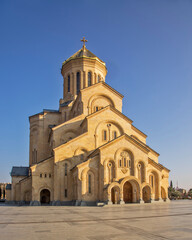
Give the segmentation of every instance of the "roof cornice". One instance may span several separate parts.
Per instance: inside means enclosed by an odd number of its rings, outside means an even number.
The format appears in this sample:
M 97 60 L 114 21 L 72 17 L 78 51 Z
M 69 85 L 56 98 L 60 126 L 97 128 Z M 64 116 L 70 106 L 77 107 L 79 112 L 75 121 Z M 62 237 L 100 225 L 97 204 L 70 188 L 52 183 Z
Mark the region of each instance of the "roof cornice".
M 100 83 L 96 83 L 88 87 L 81 89 L 80 92 L 81 92 L 88 91 L 86 90 L 99 86 L 97 85 L 102 85 L 110 90 L 120 97 L 123 98 L 124 96 L 116 90 L 110 86 L 105 82 L 98 82 Z

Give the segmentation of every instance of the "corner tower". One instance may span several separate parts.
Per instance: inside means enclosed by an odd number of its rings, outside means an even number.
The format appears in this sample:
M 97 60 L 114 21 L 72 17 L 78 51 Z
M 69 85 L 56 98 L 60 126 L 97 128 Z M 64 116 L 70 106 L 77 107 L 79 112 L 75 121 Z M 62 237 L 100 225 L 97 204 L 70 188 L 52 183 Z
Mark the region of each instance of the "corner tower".
M 107 72 L 106 64 L 100 59 L 86 48 L 85 43 L 86 42 L 87 42 L 84 37 L 81 41 L 83 42 L 83 47 L 69 58 L 63 62 L 61 70 L 61 74 L 62 74 L 64 80 L 63 83 L 63 99 L 66 100 L 71 100 L 75 99 L 81 89 L 83 89 L 92 85 L 99 82 L 105 82 L 105 79 Z

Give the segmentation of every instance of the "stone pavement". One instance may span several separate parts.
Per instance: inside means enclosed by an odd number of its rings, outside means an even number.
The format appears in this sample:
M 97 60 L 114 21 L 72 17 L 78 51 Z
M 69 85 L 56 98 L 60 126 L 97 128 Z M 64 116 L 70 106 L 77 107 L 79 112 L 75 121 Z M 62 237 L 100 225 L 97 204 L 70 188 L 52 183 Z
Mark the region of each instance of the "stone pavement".
M 174 201 L 168 203 L 148 204 L 105 207 L 65 207 L 61 206 L 55 207 L 51 206 L 33 207 L 22 207 L 0 206 L 0 240 L 45 240 L 66 240 L 106 240 L 110 239 L 117 240 L 143 240 L 147 239 L 158 240 L 175 240 L 179 239 L 192 240 L 192 201 L 188 200 Z

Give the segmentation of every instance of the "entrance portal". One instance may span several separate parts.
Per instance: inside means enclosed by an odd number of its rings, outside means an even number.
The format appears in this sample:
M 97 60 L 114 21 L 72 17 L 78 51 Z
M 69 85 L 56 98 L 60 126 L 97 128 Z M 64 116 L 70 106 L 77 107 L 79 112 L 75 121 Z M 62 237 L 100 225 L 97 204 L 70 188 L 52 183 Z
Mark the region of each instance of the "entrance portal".
M 46 189 L 43 189 L 40 194 L 40 200 L 41 204 L 49 204 L 50 202 L 50 191 Z
M 143 200 L 146 204 L 147 203 L 151 202 L 151 190 L 149 186 L 145 186 L 142 191 L 143 196 Z
M 113 187 L 111 190 L 111 200 L 113 204 L 118 204 L 120 201 L 120 192 L 118 187 Z
M 126 182 L 123 187 L 123 198 L 125 199 L 123 199 L 125 203 L 132 203 L 133 201 L 133 190 L 132 186 L 130 182 Z

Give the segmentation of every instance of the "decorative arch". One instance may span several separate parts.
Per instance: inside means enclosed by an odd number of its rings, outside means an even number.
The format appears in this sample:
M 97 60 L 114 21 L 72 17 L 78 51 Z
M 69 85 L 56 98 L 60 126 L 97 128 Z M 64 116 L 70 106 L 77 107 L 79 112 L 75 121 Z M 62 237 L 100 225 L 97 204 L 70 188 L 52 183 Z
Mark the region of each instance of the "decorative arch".
M 155 170 L 150 170 L 149 172 L 148 170 L 149 183 L 151 186 L 151 191 L 152 199 L 157 200 L 159 200 L 160 196 L 160 178 L 158 172 Z
M 122 197 L 125 203 L 141 202 L 140 201 L 140 196 L 141 186 L 137 179 L 133 176 L 128 176 L 123 179 L 120 184 L 121 188 L 121 191 Z
M 87 153 L 88 151 L 86 148 L 82 147 L 78 147 L 74 152 L 74 156 L 81 154 L 81 152 Z
M 74 156 L 76 156 L 80 157 L 80 160 L 85 160 L 88 154 L 88 150 L 86 148 L 82 147 L 78 147 L 74 152 Z
M 103 164 L 104 166 L 104 179 L 105 177 L 104 182 L 107 183 L 112 183 L 116 177 L 116 168 L 115 161 L 112 159 L 106 159 Z
M 121 189 L 121 186 L 118 182 L 114 182 L 109 185 L 107 191 L 109 195 L 111 193 L 111 189 L 114 187 L 119 187 L 117 188 Z
M 89 114 L 93 113 L 94 111 L 95 104 L 96 106 L 97 104 L 101 106 L 98 107 L 103 107 L 103 108 L 109 105 L 113 106 L 114 108 L 115 106 L 114 102 L 108 95 L 102 94 L 97 94 L 93 95 L 93 96 L 89 98 L 88 103 Z M 102 103 L 104 102 L 104 99 L 106 103 Z M 102 102 L 101 100 L 102 98 Z
M 148 183 L 144 183 L 141 185 L 142 193 L 142 198 L 145 203 L 150 203 L 151 201 L 151 191 L 152 191 L 151 187 Z
M 81 175 L 82 185 L 82 192 L 83 198 L 85 195 L 92 200 L 96 199 L 97 195 L 97 189 L 96 185 L 97 179 L 97 170 L 93 168 L 87 167 L 82 171 Z M 91 189 L 94 189 L 94 191 L 92 190 L 90 194 L 89 191 L 89 174 L 91 177 Z
M 138 160 L 137 163 L 137 167 L 136 165 L 138 179 L 139 179 L 141 183 L 146 182 L 146 165 L 144 161 L 142 160 Z
M 167 198 L 167 195 L 164 187 L 161 186 L 161 197 L 165 202 Z
M 60 143 L 64 143 L 74 138 L 78 135 L 78 132 L 76 130 L 72 129 L 69 129 L 65 131 L 61 134 Z
M 87 73 L 87 85 L 88 87 L 92 85 L 93 85 L 93 73 L 90 69 Z
M 112 136 L 113 131 L 116 131 L 116 137 L 118 137 L 124 133 L 124 131 L 120 124 L 118 122 L 109 120 L 105 120 L 100 122 L 99 122 L 95 129 L 95 137 L 96 135 L 95 142 L 96 148 L 104 144 L 104 142 L 106 142 L 110 140 L 112 140 L 113 134 Z M 106 133 L 106 141 L 104 138 L 104 130 Z M 110 128 L 107 127 L 108 123 L 110 126 Z
M 118 167 L 121 168 L 125 168 L 129 170 L 129 174 L 132 176 L 136 175 L 135 174 L 135 163 L 134 156 L 133 152 L 129 149 L 124 147 L 117 149 L 114 155 L 115 162 Z M 121 158 L 122 160 L 122 156 L 121 156 L 123 152 L 127 152 L 129 155 L 131 161 L 129 162 L 131 163 L 127 163 L 127 166 L 124 166 L 122 162 L 122 166 L 120 163 Z
M 47 202 L 44 202 L 47 204 L 51 202 L 52 196 L 52 192 L 50 187 L 46 184 L 47 185 L 45 185 L 40 188 L 39 187 L 38 194 L 40 203 L 41 201 L 41 196 L 42 198 L 41 192 L 44 190 L 48 190 L 49 192 L 49 197 L 47 196 L 49 199 L 47 199 Z
M 41 204 L 49 204 L 51 200 L 50 199 L 51 194 L 49 190 L 47 189 L 43 189 L 42 191 L 41 189 L 40 196 L 40 200 Z

